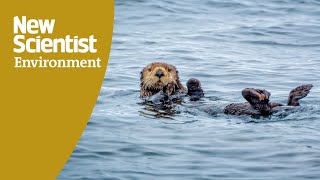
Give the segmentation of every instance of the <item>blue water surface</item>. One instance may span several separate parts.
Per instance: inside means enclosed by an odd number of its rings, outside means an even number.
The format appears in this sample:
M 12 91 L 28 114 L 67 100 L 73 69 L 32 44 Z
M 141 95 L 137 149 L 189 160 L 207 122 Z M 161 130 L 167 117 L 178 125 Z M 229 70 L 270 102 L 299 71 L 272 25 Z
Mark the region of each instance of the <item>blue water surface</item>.
M 113 41 L 109 64 L 99 97 L 87 127 L 73 153 L 58 178 L 62 180 L 81 179 L 214 179 L 246 179 L 281 180 L 320 179 L 320 77 L 319 73 L 320 63 L 320 0 L 224 0 L 115 0 L 115 20 Z M 201 79 L 206 98 L 199 102 L 186 102 L 176 107 L 179 113 L 173 115 L 155 116 L 155 112 L 147 111 L 139 98 L 139 77 L 142 67 L 154 61 L 168 62 L 178 67 L 183 85 L 190 77 Z M 290 89 L 305 83 L 312 83 L 314 87 L 308 97 L 301 101 L 301 107 L 290 113 L 276 114 L 270 117 L 260 118 L 229 116 L 219 113 L 226 104 L 233 102 L 245 102 L 241 95 L 241 90 L 247 87 L 265 88 L 272 93 L 271 101 L 286 103 Z

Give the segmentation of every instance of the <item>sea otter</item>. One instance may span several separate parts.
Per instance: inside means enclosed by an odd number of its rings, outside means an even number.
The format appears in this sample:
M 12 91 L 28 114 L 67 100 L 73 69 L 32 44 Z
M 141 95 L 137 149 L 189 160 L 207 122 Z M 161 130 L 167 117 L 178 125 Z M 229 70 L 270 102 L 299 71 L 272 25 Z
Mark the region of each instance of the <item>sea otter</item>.
M 243 103 L 234 103 L 227 105 L 224 109 L 224 113 L 226 114 L 237 115 L 270 115 L 273 113 L 277 112 L 282 109 L 289 109 L 295 106 L 299 106 L 299 100 L 307 96 L 313 86 L 312 84 L 308 84 L 300 86 L 299 86 L 291 91 L 289 94 L 288 101 L 286 106 L 278 103 L 269 102 L 270 97 L 271 95 L 268 91 L 264 90 L 257 89 L 251 88 L 247 88 L 242 91 L 242 96 L 249 102 Z
M 156 62 L 148 65 L 141 71 L 140 84 L 140 97 L 146 99 L 154 104 L 158 105 L 160 104 L 167 108 L 172 108 L 172 102 L 176 102 L 185 96 L 189 96 L 191 101 L 197 101 L 204 97 L 204 93 L 199 80 L 194 78 L 189 79 L 187 83 L 187 93 L 179 79 L 178 71 L 173 65 L 165 63 Z M 238 115 L 269 115 L 282 109 L 289 109 L 299 105 L 299 100 L 307 96 L 313 86 L 312 84 L 305 84 L 294 89 L 289 93 L 288 102 L 286 106 L 279 103 L 269 102 L 271 93 L 265 90 L 251 88 L 247 88 L 242 91 L 242 96 L 249 102 L 241 103 L 233 103 L 226 106 L 223 111 L 225 114 Z
M 180 94 L 185 94 L 186 90 L 181 83 L 179 79 L 178 71 L 177 70 L 173 65 L 165 63 L 155 62 L 148 65 L 141 71 L 140 84 L 140 97 L 144 98 L 145 97 L 149 97 L 154 95 L 162 91 L 163 92 L 168 96 L 170 96 Z

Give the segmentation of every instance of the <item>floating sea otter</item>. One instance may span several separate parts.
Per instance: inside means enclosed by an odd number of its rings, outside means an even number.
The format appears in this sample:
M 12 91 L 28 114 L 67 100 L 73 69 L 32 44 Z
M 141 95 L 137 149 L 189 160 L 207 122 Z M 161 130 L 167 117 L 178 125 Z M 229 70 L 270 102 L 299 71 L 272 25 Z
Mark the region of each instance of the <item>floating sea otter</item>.
M 307 84 L 298 87 L 292 90 L 289 94 L 288 101 L 286 106 L 282 104 L 272 102 L 268 102 L 271 95 L 268 91 L 264 90 L 249 88 L 247 88 L 242 91 L 242 96 L 249 102 L 243 103 L 234 103 L 227 105 L 224 109 L 224 113 L 226 114 L 239 115 L 269 115 L 280 110 L 285 109 L 289 109 L 295 106 L 299 106 L 299 100 L 307 96 L 313 86 L 312 84 Z
M 190 97 L 190 100 L 198 100 L 205 96 L 204 95 L 201 85 L 200 81 L 194 78 L 189 79 L 187 83 L 187 91 L 180 82 L 177 69 L 173 66 L 165 63 L 156 62 L 150 64 L 144 68 L 141 72 L 140 97 L 144 98 L 147 97 L 152 97 L 150 101 L 159 103 L 166 102 L 170 102 L 175 99 L 178 99 L 186 95 Z M 234 103 L 227 105 L 224 109 L 224 114 L 241 115 L 269 115 L 282 109 L 289 109 L 295 106 L 299 106 L 299 100 L 307 96 L 313 86 L 312 84 L 307 84 L 298 87 L 292 90 L 289 95 L 288 102 L 286 106 L 278 103 L 268 102 L 271 95 L 268 91 L 264 90 L 257 89 L 251 88 L 247 88 L 242 91 L 243 97 L 249 102 L 243 103 Z

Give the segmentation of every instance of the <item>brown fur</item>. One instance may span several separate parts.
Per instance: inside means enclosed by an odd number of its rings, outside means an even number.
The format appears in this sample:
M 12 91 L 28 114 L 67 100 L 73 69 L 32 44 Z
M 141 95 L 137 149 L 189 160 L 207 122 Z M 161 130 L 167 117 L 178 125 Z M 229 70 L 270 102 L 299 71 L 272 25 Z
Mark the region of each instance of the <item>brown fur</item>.
M 162 90 L 162 91 L 168 95 L 172 95 L 177 93 L 179 92 L 184 94 L 186 90 L 180 82 L 178 72 L 176 68 L 172 65 L 165 63 L 155 62 L 148 65 L 141 71 L 140 84 L 140 97 L 148 97 L 153 95 L 157 93 Z M 163 74 L 161 77 L 157 76 L 157 71 L 161 71 Z
M 275 112 L 276 112 L 282 108 L 287 108 L 297 106 L 299 106 L 299 100 L 307 96 L 313 86 L 312 84 L 308 84 L 300 86 L 299 86 L 291 91 L 289 95 L 287 107 L 279 103 L 269 102 L 270 97 L 271 95 L 268 91 L 259 89 L 249 88 L 244 89 L 242 92 L 243 97 L 249 102 L 247 103 L 233 103 L 226 106 L 224 110 L 224 113 L 228 114 L 241 115 L 269 115 Z
M 291 91 L 288 98 L 288 105 L 291 106 L 299 106 L 299 100 L 305 97 L 309 94 L 310 91 L 313 86 L 312 84 L 305 84 L 307 85 L 303 85 L 296 88 Z

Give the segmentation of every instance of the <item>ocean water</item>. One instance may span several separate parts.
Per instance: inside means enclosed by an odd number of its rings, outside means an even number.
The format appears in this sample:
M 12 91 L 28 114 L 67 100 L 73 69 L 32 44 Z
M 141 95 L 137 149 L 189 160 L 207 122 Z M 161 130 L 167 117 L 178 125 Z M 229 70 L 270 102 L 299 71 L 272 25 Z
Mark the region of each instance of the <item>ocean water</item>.
M 319 73 L 320 63 L 320 0 L 228 0 L 186 0 L 182 1 L 166 0 L 115 0 L 115 20 L 113 42 L 109 63 L 99 97 L 87 127 L 73 153 L 57 179 L 175 179 L 290 179 L 320 179 L 320 77 Z M 198 102 L 186 101 L 176 107 L 177 114 L 160 116 L 153 112 L 146 110 L 139 97 L 139 77 L 141 69 L 148 64 L 155 61 L 167 62 L 175 65 L 179 71 L 182 83 L 193 77 L 201 80 L 206 98 Z M 270 117 L 258 118 L 224 115 L 220 111 L 228 103 L 245 101 L 241 95 L 241 90 L 247 87 L 261 88 L 270 91 L 272 101 L 286 103 L 289 91 L 296 86 L 312 82 L 314 87 L 308 97 L 301 101 L 301 107 L 290 113 L 279 113 Z

